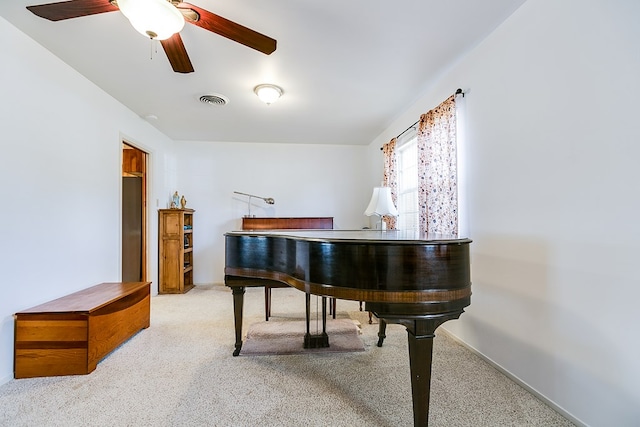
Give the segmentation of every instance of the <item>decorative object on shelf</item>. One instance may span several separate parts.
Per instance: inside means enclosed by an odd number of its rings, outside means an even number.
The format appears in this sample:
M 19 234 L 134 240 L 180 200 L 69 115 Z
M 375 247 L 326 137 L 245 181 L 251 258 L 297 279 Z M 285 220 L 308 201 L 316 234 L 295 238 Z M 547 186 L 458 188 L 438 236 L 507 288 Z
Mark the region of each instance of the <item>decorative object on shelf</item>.
M 236 191 L 233 192 L 236 194 L 244 195 L 249 197 L 248 202 L 248 215 L 245 216 L 247 217 L 251 217 L 251 198 L 257 198 L 261 199 L 266 203 L 271 205 L 275 204 L 275 200 L 273 198 L 267 197 L 267 198 L 259 196 L 249 194 Z
M 179 195 L 177 191 L 176 190 L 172 197 L 170 209 L 176 209 L 178 208 L 180 203 L 180 199 Z
M 185 209 L 186 207 L 187 201 L 183 194 L 180 200 L 180 205 L 182 209 Z
M 397 216 L 398 212 L 393 203 L 390 187 L 374 187 L 371 199 L 368 206 L 365 211 L 364 214 L 368 216 L 376 215 L 380 216 L 380 230 L 383 230 L 383 228 L 387 224 L 382 221 L 383 216 L 388 215 Z

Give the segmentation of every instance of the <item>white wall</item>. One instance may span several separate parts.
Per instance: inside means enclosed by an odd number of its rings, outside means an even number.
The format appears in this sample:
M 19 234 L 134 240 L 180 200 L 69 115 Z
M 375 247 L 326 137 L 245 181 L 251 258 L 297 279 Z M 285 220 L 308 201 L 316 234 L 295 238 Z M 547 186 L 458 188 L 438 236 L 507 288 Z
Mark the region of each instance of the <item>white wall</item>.
M 460 320 L 446 323 L 447 329 L 580 422 L 594 426 L 631 426 L 640 418 L 640 361 L 639 324 L 640 279 L 634 267 L 640 253 L 639 194 L 640 169 L 636 165 L 640 154 L 637 98 L 639 91 L 640 3 L 634 0 L 529 0 L 499 29 L 461 61 L 368 147 L 280 146 L 180 143 L 174 158 L 172 142 L 0 18 L 0 37 L 11 42 L 2 44 L 2 59 L 11 66 L 0 67 L 1 180 L 5 190 L 6 207 L 0 212 L 1 286 L 5 296 L 0 301 L 0 383 L 12 378 L 13 313 L 64 294 L 120 276 L 120 141 L 124 136 L 152 153 L 152 199 L 161 203 L 177 188 L 197 211 L 196 283 L 220 282 L 222 277 L 222 233 L 238 226 L 247 204 L 233 197 L 233 189 L 276 198 L 276 206 L 262 206 L 252 213 L 284 216 L 331 215 L 339 228 L 359 228 L 365 220 L 361 215 L 381 167 L 379 147 L 461 86 L 465 91 L 469 231 L 472 238 L 473 303 Z M 150 272 L 155 283 L 157 271 L 157 249 L 150 243 Z M 150 213 L 150 242 L 157 241 L 157 215 Z
M 640 93 L 640 2 L 633 0 L 529 0 L 503 25 L 459 63 L 369 147 L 371 151 L 416 120 L 419 115 L 434 107 L 459 87 L 465 88 L 466 150 L 469 225 L 472 239 L 472 304 L 459 320 L 446 323 L 445 328 L 580 422 L 592 426 L 637 426 L 640 419 L 640 277 L 637 268 L 640 251 L 640 167 L 640 135 L 638 97 Z
M 224 276 L 224 232 L 241 229 L 241 218 L 248 213 L 248 197 L 232 193 L 237 191 L 275 199 L 275 205 L 268 205 L 261 200 L 252 198 L 251 215 L 288 217 L 303 216 L 334 216 L 334 227 L 341 229 L 360 229 L 368 222 L 363 214 L 370 197 L 371 187 L 366 179 L 369 165 L 365 156 L 367 147 L 361 146 L 244 143 L 194 142 L 179 142 L 178 157 L 179 194 L 185 194 L 188 206 L 196 210 L 194 218 L 194 282 L 199 284 L 208 283 L 222 283 Z
M 11 41 L 2 45 L 0 52 L 4 64 L 0 69 L 0 124 L 1 138 L 0 177 L 4 193 L 5 206 L 0 212 L 0 269 L 2 273 L 0 307 L 0 384 L 13 378 L 13 353 L 14 313 L 101 282 L 121 280 L 121 140 L 125 138 L 151 153 L 151 198 L 164 197 L 175 184 L 175 176 L 165 168 L 172 163 L 171 149 L 174 143 L 0 17 L 0 38 Z M 149 270 L 151 281 L 157 282 L 157 245 L 150 243 Z M 157 242 L 157 215 L 149 215 L 149 242 Z

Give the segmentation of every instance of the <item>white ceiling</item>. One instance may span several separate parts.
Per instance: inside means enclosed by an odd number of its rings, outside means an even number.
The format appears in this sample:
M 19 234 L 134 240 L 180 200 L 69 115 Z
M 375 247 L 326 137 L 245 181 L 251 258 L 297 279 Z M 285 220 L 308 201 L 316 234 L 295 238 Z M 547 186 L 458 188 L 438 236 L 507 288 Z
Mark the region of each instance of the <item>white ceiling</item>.
M 13 0 L 0 2 L 0 15 L 129 108 L 142 117 L 157 116 L 150 123 L 172 139 L 211 141 L 355 144 L 368 144 L 378 136 L 399 114 L 424 93 L 432 82 L 462 55 L 469 51 L 519 7 L 525 0 L 218 0 L 192 0 L 193 4 L 262 33 L 277 40 L 277 50 L 268 56 L 193 25 L 186 25 L 180 34 L 196 72 L 185 75 L 173 72 L 161 46 L 138 34 L 119 11 L 55 22 L 36 17 L 25 6 L 52 2 L 48 0 Z M 253 88 L 260 83 L 273 83 L 283 87 L 285 95 L 277 102 L 267 107 L 254 95 Z M 199 96 L 211 93 L 222 94 L 231 100 L 225 107 L 199 103 Z

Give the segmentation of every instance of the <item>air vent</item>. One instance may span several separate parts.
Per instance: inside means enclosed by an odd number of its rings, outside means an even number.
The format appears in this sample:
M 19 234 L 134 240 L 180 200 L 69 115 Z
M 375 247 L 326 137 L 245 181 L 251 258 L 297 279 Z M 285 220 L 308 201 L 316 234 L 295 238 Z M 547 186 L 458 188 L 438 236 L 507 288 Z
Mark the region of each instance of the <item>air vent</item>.
M 223 106 L 227 104 L 230 101 L 225 96 L 218 94 L 211 94 L 209 95 L 204 95 L 199 98 L 199 100 L 203 103 L 207 104 Z

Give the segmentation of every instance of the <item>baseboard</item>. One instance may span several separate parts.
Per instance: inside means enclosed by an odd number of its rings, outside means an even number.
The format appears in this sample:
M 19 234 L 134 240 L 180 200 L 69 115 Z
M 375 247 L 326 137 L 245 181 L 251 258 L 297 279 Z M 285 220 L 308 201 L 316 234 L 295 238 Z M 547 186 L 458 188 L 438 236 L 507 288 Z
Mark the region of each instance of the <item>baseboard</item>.
M 488 363 L 493 367 L 502 373 L 514 382 L 523 388 L 577 426 L 582 427 L 588 427 L 588 425 L 571 414 L 541 393 L 529 385 L 521 379 L 485 355 L 475 348 L 471 346 L 443 327 L 438 330 L 444 332 L 449 337 L 479 357 Z
M 0 377 L 0 385 L 6 384 L 7 383 L 12 380 L 13 380 L 13 375 L 7 375 L 3 377 Z

